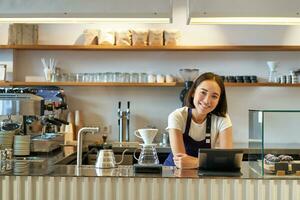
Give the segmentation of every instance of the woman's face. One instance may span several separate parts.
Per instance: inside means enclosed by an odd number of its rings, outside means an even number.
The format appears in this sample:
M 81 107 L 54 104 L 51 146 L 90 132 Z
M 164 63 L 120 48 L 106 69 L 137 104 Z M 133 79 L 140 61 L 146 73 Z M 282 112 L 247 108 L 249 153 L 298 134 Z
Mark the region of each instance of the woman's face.
M 216 81 L 212 80 L 205 80 L 198 85 L 193 96 L 194 97 L 193 101 L 196 111 L 200 114 L 207 114 L 214 110 L 218 104 L 220 98 L 221 92 L 221 90 L 219 86 Z

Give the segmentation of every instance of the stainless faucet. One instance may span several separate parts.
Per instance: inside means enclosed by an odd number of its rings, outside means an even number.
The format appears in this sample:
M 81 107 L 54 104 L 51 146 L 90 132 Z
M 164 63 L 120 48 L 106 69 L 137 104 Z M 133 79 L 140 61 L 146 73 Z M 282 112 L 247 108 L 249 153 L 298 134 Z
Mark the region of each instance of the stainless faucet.
M 119 100 L 118 109 L 118 116 L 119 134 L 119 142 L 129 141 L 129 136 L 130 130 L 129 132 L 130 115 L 130 101 L 127 102 L 127 107 L 126 111 L 122 111 L 121 108 L 121 103 Z
M 100 131 L 100 128 L 98 127 L 85 127 L 81 128 L 78 132 L 77 139 L 77 168 L 80 168 L 82 164 L 82 144 L 83 134 L 87 133 L 88 132 L 92 132 L 93 134 Z

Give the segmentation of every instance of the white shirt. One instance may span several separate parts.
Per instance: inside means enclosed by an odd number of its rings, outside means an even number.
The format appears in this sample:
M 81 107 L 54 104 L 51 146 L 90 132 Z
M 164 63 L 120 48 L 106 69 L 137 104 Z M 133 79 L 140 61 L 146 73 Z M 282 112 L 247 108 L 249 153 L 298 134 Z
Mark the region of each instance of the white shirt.
M 211 116 L 211 145 L 213 148 L 219 146 L 219 133 L 232 126 L 232 124 L 230 118 L 228 114 L 226 114 L 226 117 L 220 117 L 213 114 Z M 187 120 L 188 112 L 188 107 L 184 107 L 177 109 L 170 114 L 169 113 L 168 120 L 168 126 L 165 130 L 174 129 L 180 130 L 183 135 L 185 130 Z M 189 136 L 193 138 L 194 140 L 199 141 L 203 140 L 205 139 L 206 129 L 206 120 L 202 123 L 201 124 L 197 123 L 191 119 L 191 124 L 189 132 Z

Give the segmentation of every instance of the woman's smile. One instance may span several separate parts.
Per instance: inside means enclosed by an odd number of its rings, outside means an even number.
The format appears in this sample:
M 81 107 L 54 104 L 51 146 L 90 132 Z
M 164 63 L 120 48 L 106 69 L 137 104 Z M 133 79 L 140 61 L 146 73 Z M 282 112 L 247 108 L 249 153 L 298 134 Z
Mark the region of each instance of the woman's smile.
M 214 110 L 218 104 L 220 96 L 221 90 L 217 83 L 215 81 L 211 80 L 206 80 L 208 81 L 203 81 L 196 89 L 194 95 L 194 103 L 196 111 L 196 114 L 201 115 L 205 115 L 210 112 Z

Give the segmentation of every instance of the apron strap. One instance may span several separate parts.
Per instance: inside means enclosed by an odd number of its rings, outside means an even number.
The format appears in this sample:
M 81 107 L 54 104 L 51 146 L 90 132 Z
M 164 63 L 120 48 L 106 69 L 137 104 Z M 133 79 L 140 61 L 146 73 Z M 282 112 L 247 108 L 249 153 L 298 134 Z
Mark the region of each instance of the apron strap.
M 185 129 L 184 134 L 188 135 L 189 133 L 191 123 L 192 115 L 192 109 L 190 108 L 188 108 L 188 113 L 186 125 Z
M 209 113 L 208 115 L 207 113 L 206 128 L 205 141 L 207 144 L 211 144 L 211 113 Z

